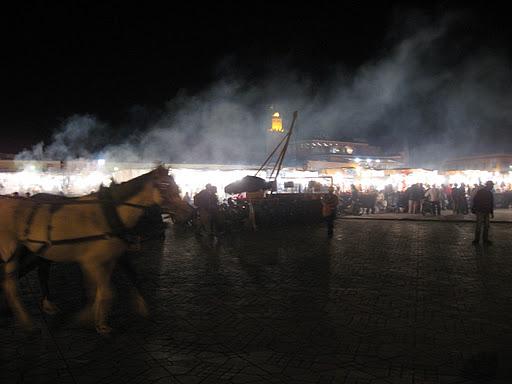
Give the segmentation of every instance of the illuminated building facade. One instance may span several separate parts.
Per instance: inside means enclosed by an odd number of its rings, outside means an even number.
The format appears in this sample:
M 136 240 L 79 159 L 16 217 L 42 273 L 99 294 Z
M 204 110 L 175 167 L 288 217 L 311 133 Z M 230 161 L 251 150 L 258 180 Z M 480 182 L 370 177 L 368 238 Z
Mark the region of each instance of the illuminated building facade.
M 477 170 L 495 172 L 508 172 L 512 167 L 512 154 L 489 154 L 487 155 L 482 155 L 462 157 L 445 161 L 443 167 L 446 170 Z
M 296 140 L 296 156 L 297 160 L 309 169 L 318 167 L 329 168 L 345 168 L 359 166 L 367 168 L 384 169 L 389 169 L 403 166 L 403 154 L 393 155 L 384 154 L 380 147 L 373 146 L 362 140 L 352 141 L 348 140 L 342 141 L 319 139 Z

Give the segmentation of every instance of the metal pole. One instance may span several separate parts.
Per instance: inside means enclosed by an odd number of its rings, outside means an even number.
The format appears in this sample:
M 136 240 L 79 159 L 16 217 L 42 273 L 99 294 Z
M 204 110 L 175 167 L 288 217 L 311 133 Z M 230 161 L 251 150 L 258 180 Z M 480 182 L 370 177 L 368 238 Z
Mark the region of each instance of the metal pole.
M 284 136 L 278 144 L 274 149 L 269 155 L 261 166 L 256 173 L 255 176 L 259 175 L 258 174 L 265 166 L 271 159 L 277 150 L 282 144 L 285 140 L 287 136 Z
M 275 178 L 276 181 L 278 176 L 278 175 L 281 169 L 284 158 L 285 155 L 288 147 L 290 138 L 298 115 L 298 111 L 294 111 L 293 116 L 292 122 L 290 128 L 290 129 L 286 138 L 286 143 L 285 141 L 284 147 L 280 155 L 278 169 L 277 167 L 277 172 Z

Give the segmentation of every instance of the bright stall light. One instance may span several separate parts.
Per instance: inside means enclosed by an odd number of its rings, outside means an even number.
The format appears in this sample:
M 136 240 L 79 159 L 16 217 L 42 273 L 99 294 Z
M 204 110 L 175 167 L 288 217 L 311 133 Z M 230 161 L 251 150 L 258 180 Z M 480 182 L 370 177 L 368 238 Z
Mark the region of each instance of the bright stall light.
M 495 182 L 496 190 L 510 189 L 512 185 L 512 172 L 501 173 L 475 170 L 440 172 L 433 170 L 420 169 L 386 170 L 367 169 L 358 165 L 352 168 L 313 171 L 291 168 L 282 168 L 277 183 L 277 192 L 302 192 L 307 190 L 312 180 L 328 187 L 332 183 L 343 191 L 350 191 L 350 186 L 354 184 L 364 190 L 374 189 L 381 190 L 388 186 L 396 190 L 404 190 L 412 184 L 437 185 L 464 184 L 470 186 L 477 184 L 483 184 L 488 180 Z M 108 186 L 114 180 L 119 183 L 126 181 L 150 171 L 150 165 L 146 168 L 114 167 L 112 172 L 98 165 L 103 163 L 100 159 L 85 163 L 79 167 L 67 167 L 42 171 L 38 164 L 28 164 L 23 171 L 15 172 L 0 172 L 0 194 L 9 194 L 16 192 L 23 194 L 28 192 L 32 194 L 41 192 L 74 196 L 84 195 L 97 190 L 102 185 Z M 219 198 L 225 198 L 224 188 L 229 184 L 239 180 L 246 176 L 255 174 L 255 169 L 241 167 L 233 170 L 215 169 L 174 168 L 170 170 L 183 195 L 187 192 L 192 196 L 209 184 L 216 186 Z M 285 182 L 293 181 L 294 189 L 284 188 Z M 258 175 L 267 180 L 270 174 L 264 171 Z M 359 164 L 362 160 L 356 157 L 354 161 Z M 379 158 L 374 161 L 379 164 Z

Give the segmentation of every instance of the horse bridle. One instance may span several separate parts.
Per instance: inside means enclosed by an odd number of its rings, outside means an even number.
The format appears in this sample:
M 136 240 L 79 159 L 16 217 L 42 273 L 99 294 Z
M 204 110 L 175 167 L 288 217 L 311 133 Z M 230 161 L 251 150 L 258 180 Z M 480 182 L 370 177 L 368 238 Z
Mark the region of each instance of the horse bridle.
M 69 200 L 48 202 L 52 214 L 60 207 L 66 205 L 91 205 L 99 204 L 111 229 L 110 234 L 121 236 L 126 230 L 125 226 L 118 214 L 116 207 L 122 206 L 126 206 L 144 211 L 150 208 L 151 205 L 140 204 L 117 200 L 112 195 L 111 188 L 100 189 L 98 195 L 98 199 L 90 200 Z M 157 188 L 165 204 L 170 200 L 166 195 L 166 190 L 168 184 L 160 182 L 154 181 L 153 185 Z M 39 204 L 35 204 L 29 216 L 26 224 L 25 233 L 26 237 L 28 235 L 32 222 L 34 216 L 40 205 L 45 203 L 40 201 Z
M 167 192 L 170 186 L 174 185 L 169 182 L 160 182 L 156 181 L 152 184 L 159 192 L 161 197 L 164 202 L 170 204 L 172 200 L 167 196 Z M 118 206 L 126 206 L 143 210 L 150 208 L 150 206 L 146 205 L 132 203 L 121 201 L 113 201 L 111 202 Z M 103 201 L 100 199 L 96 201 Z M 178 187 L 174 184 L 176 188 Z
M 166 213 L 168 213 L 172 215 L 174 212 L 169 209 L 170 206 L 172 202 L 170 190 L 171 188 L 176 190 L 177 194 L 179 190 L 177 185 L 170 180 L 168 181 L 156 181 L 155 180 L 154 185 L 158 190 L 163 200 L 163 205 L 167 205 L 167 207 L 162 206 L 162 210 Z
M 58 245 L 71 244 L 96 240 L 108 239 L 113 236 L 126 241 L 130 240 L 126 238 L 124 225 L 120 219 L 115 208 L 118 206 L 127 206 L 138 209 L 145 210 L 151 207 L 146 205 L 131 203 L 123 201 L 117 201 L 111 197 L 110 191 L 106 190 L 105 197 L 95 200 L 69 201 L 49 202 L 51 207 L 50 212 L 53 214 L 58 206 L 67 205 L 96 204 L 100 203 L 108 223 L 112 230 L 103 234 L 52 241 L 51 238 L 51 226 L 48 227 L 48 240 L 37 240 L 28 238 L 31 225 L 36 211 L 41 204 L 35 204 L 26 224 L 25 233 L 26 239 L 24 241 L 41 244 L 41 248 L 36 253 L 43 254 L 53 245 Z M 171 204 L 171 199 L 168 195 L 170 188 L 178 188 L 175 183 L 158 181 L 154 181 L 153 185 L 157 188 L 164 203 Z M 173 215 L 174 212 L 170 211 L 165 212 Z

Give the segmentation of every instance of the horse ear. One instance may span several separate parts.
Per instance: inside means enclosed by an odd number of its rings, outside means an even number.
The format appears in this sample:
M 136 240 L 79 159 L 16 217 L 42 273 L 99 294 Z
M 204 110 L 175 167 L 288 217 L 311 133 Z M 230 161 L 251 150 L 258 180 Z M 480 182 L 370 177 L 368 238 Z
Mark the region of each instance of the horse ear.
M 169 175 L 169 169 L 162 165 L 160 165 L 155 169 L 157 177 L 165 177 Z

